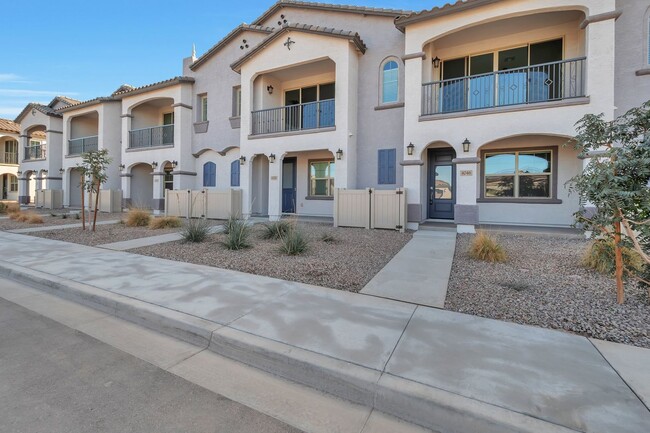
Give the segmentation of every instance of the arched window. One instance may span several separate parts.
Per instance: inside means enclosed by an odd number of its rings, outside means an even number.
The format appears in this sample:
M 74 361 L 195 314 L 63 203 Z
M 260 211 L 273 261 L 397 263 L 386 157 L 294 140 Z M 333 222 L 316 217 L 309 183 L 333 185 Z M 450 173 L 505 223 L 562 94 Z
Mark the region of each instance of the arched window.
M 398 82 L 399 78 L 399 66 L 396 60 L 389 59 L 382 64 L 381 71 L 381 103 L 388 103 L 397 102 L 399 97 L 399 86 Z
M 206 162 L 203 166 L 203 187 L 216 187 L 216 164 L 213 162 Z
M 240 185 L 240 160 L 238 159 L 231 163 L 231 187 L 239 187 Z

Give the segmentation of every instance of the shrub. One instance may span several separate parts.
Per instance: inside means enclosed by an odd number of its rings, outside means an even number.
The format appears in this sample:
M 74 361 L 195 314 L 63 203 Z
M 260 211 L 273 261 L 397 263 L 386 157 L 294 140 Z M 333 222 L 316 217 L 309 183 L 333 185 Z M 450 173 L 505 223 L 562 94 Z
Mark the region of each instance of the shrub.
M 80 220 L 81 219 L 81 215 L 80 213 L 76 213 L 75 212 L 74 217 L 76 220 Z
M 178 217 L 172 216 L 153 218 L 150 223 L 149 228 L 154 229 L 178 228 L 182 226 L 182 222 Z
M 26 221 L 30 218 L 29 217 L 26 213 L 21 211 L 22 212 L 17 212 L 10 215 L 10 219 L 12 219 L 16 221 L 17 222 L 28 222 Z
M 299 228 L 292 227 L 285 236 L 282 237 L 281 251 L 289 255 L 300 255 L 308 250 L 308 241 Z
M 13 213 L 9 213 L 8 215 L 11 220 L 16 220 L 16 222 L 21 215 L 21 212 L 11 212 Z
M 68 214 L 62 214 L 61 217 L 62 219 L 66 219 L 68 218 Z
M 26 213 L 27 220 L 25 221 L 31 224 L 43 224 L 44 220 L 43 220 L 42 216 L 34 213 L 28 213 L 27 215 Z
M 127 215 L 126 222 L 127 227 L 146 227 L 150 225 L 151 216 L 148 211 L 141 209 L 130 209 Z
M 262 233 L 262 238 L 270 240 L 276 240 L 284 238 L 292 228 L 292 224 L 285 220 L 281 220 L 262 225 L 264 229 Z
M 186 225 L 182 229 L 180 233 L 183 239 L 187 242 L 193 242 L 198 243 L 202 242 L 206 239 L 210 232 L 210 225 L 208 221 L 203 219 L 190 219 Z
M 227 234 L 229 234 L 231 227 L 235 225 L 239 220 L 240 219 L 235 216 L 231 215 L 222 225 L 222 233 Z
M 586 249 L 581 263 L 586 267 L 608 275 L 614 275 L 616 267 L 615 262 L 615 242 L 611 239 L 599 239 L 592 242 Z M 623 263 L 625 268 L 629 271 L 636 273 L 643 273 L 644 269 L 644 262 L 638 253 L 632 249 L 627 247 L 622 247 Z
M 0 202 L 0 214 L 8 214 L 10 215 L 14 213 L 20 212 L 20 206 L 16 203 L 4 203 Z
M 326 232 L 321 235 L 321 241 L 322 241 L 326 243 L 335 243 L 338 241 L 336 237 L 335 237 L 333 233 Z
M 245 220 L 236 218 L 230 218 L 227 222 L 229 226 L 225 241 L 223 243 L 226 248 L 232 250 L 238 250 L 251 247 L 249 240 L 251 231 L 251 227 Z
M 471 258 L 492 263 L 501 262 L 505 262 L 507 259 L 507 255 L 504 249 L 497 241 L 495 237 L 483 231 L 478 231 L 472 240 L 469 252 Z

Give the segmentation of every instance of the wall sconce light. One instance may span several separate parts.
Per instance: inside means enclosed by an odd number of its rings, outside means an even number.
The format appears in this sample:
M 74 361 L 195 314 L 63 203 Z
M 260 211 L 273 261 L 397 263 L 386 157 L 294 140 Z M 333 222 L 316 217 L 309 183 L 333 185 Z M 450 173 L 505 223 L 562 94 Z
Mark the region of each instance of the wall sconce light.
M 272 153 L 269 156 L 269 161 L 270 163 L 274 163 L 276 158 L 276 155 Z
M 268 85 L 267 87 L 267 91 L 269 94 L 273 94 L 274 88 L 272 85 Z
M 65 171 L 65 169 L 61 168 L 59 170 L 60 175 L 63 175 Z
M 154 162 L 151 163 L 152 168 L 155 169 L 158 167 L 158 163 L 154 161 Z
M 21 176 L 23 173 L 24 172 L 20 170 L 18 171 L 17 172 L 18 176 Z
M 240 163 L 240 165 L 244 165 L 246 160 L 246 157 L 242 155 L 239 159 Z
M 413 155 L 415 146 L 414 146 L 412 142 L 411 141 L 407 147 L 407 152 L 409 156 L 411 156 Z
M 125 165 L 124 164 L 120 164 L 119 166 L 119 170 L 122 171 L 125 169 Z
M 438 69 L 440 65 L 440 61 L 442 61 L 436 56 L 432 61 L 433 67 L 436 69 Z
M 469 152 L 471 142 L 466 138 L 463 142 L 462 144 L 463 148 L 463 150 L 465 153 Z
M 178 162 L 174 160 L 174 161 L 171 162 L 171 165 L 174 170 L 177 167 L 178 163 Z
M 46 174 L 47 175 L 49 171 L 46 169 L 41 171 L 43 172 L 42 173 Z
M 336 156 L 337 160 L 341 160 L 343 155 L 343 153 L 342 149 L 339 148 L 336 153 Z

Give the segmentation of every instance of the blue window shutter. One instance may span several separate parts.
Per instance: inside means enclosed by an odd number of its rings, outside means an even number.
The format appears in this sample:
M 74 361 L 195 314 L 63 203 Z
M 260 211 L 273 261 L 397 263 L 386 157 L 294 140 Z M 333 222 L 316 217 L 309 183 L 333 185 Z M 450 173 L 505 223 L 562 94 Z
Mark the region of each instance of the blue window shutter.
M 206 162 L 203 167 L 203 187 L 216 187 L 216 164 L 212 162 Z
M 380 149 L 378 152 L 378 184 L 396 184 L 396 149 Z
M 240 186 L 240 160 L 236 160 L 231 163 L 231 185 L 232 187 L 236 187 Z
M 388 183 L 391 184 L 396 184 L 396 149 L 389 149 L 387 152 L 387 157 Z

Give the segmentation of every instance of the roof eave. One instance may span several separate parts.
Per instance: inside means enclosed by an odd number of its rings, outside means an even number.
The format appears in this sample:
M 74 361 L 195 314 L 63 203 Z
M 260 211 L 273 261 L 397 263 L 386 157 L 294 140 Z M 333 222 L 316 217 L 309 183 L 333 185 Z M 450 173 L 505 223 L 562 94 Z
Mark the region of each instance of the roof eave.
M 462 12 L 479 7 L 499 2 L 504 0 L 459 0 L 455 3 L 451 4 L 447 4 L 443 6 L 406 15 L 400 16 L 395 19 L 395 25 L 400 31 L 404 32 L 405 27 L 411 24 L 428 20 L 444 16 Z
M 135 88 L 133 90 L 127 91 L 113 95 L 113 99 L 120 100 L 124 98 L 137 95 L 165 88 L 188 83 L 191 84 L 195 82 L 195 78 L 182 76 L 180 77 L 176 77 L 172 79 L 156 83 Z
M 213 46 L 189 66 L 189 70 L 195 71 L 196 69 L 215 55 L 223 48 L 231 42 L 237 36 L 246 31 L 269 34 L 273 32 L 267 28 L 254 28 L 262 26 L 248 26 L 240 23 L 240 25 L 223 38 L 223 39 Z
M 119 100 L 112 97 L 99 97 L 91 100 L 85 101 L 78 104 L 68 106 L 60 108 L 55 111 L 62 113 L 84 108 L 109 102 L 119 102 Z

